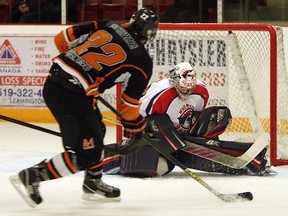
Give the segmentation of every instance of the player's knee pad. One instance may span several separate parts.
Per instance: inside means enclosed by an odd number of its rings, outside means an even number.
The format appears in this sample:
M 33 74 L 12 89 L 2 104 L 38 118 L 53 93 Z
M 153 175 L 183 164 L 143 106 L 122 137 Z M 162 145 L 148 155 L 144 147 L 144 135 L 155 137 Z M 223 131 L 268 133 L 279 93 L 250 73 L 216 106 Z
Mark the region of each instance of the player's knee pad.
M 136 151 L 121 158 L 121 163 L 120 170 L 121 174 L 130 176 L 141 177 L 145 177 L 162 176 L 167 174 L 173 170 L 175 166 L 175 165 L 159 154 L 153 147 L 149 145 L 145 145 L 145 146 L 138 148 Z
M 103 141 L 96 136 L 89 139 L 83 139 L 81 144 L 78 144 L 76 149 L 75 154 L 77 157 L 77 163 L 81 171 L 92 167 L 100 163 L 104 158 L 104 153 L 103 146 L 104 148 Z
M 193 136 L 200 136 L 208 139 L 215 138 L 222 134 L 231 123 L 232 122 L 232 118 L 231 113 L 229 108 L 225 106 L 212 106 L 202 111 L 195 126 L 191 132 L 192 137 Z
M 80 170 L 85 170 L 94 166 L 98 164 L 103 160 L 104 156 L 104 151 L 95 151 L 88 154 L 82 154 L 76 153 L 77 163 L 78 166 Z

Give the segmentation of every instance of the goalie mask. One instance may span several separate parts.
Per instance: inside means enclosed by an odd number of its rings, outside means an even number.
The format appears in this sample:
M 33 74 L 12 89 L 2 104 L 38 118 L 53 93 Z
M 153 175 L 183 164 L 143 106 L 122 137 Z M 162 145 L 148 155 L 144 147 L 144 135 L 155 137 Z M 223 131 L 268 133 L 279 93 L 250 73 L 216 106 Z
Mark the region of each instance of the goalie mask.
M 146 8 L 142 8 L 134 13 L 131 18 L 128 25 L 128 28 L 132 30 L 140 39 L 144 39 L 148 41 L 152 40 L 156 35 L 158 29 L 159 21 L 158 16 L 152 11 Z
M 176 90 L 181 100 L 186 100 L 187 98 L 193 91 L 196 86 L 197 82 L 196 75 L 194 68 L 187 62 L 182 62 L 184 63 L 180 63 L 173 68 L 173 69 L 169 71 L 170 73 L 170 81 L 173 86 Z

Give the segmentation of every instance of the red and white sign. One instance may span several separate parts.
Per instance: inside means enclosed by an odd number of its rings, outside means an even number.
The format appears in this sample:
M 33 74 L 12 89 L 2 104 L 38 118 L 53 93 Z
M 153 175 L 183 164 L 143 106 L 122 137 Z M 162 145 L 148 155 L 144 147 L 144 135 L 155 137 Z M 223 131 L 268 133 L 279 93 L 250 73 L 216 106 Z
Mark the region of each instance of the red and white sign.
M 43 37 L 26 36 L 22 37 L 12 36 L 7 36 L 3 37 L 0 37 L 0 107 L 46 107 L 45 103 L 42 96 L 42 89 L 50 68 L 52 64 L 51 59 L 58 54 L 58 52 L 54 44 L 54 39 L 52 36 L 48 37 L 41 36 Z

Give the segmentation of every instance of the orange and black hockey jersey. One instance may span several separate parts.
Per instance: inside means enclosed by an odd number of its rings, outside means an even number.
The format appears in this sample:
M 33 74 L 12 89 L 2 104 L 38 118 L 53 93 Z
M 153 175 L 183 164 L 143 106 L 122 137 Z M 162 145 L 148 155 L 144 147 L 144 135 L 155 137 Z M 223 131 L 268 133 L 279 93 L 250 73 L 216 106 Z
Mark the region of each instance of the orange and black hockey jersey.
M 143 44 L 140 43 L 133 33 L 110 20 L 104 19 L 70 27 L 56 35 L 55 42 L 57 49 L 62 53 L 54 58 L 53 62 L 57 64 L 68 74 L 72 76 L 74 80 L 85 92 L 86 96 L 96 96 L 118 83 L 122 83 L 122 90 L 121 101 L 118 107 L 122 117 L 128 120 L 134 120 L 139 114 L 139 100 L 143 93 L 149 81 L 152 74 L 152 61 Z

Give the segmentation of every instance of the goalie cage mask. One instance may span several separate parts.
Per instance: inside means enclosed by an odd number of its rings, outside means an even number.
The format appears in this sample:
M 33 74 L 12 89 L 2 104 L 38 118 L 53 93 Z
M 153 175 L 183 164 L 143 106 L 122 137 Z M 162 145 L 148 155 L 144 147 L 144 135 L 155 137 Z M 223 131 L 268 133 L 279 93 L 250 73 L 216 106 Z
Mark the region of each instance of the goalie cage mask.
M 172 69 L 169 71 L 170 75 L 170 81 L 173 86 L 176 90 L 181 100 L 186 100 L 188 96 L 192 93 L 197 84 L 196 73 L 193 67 L 187 62 L 182 62 L 177 65 Z

